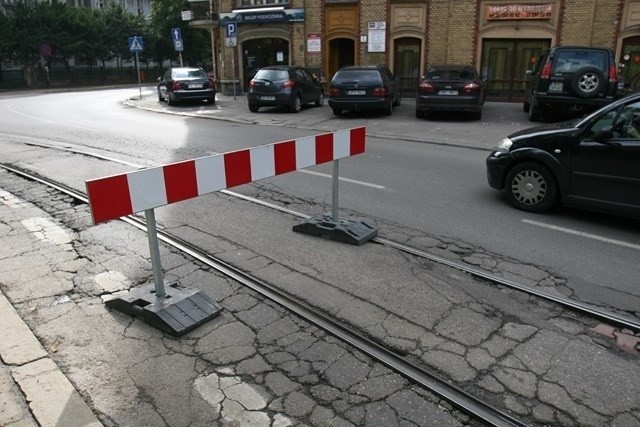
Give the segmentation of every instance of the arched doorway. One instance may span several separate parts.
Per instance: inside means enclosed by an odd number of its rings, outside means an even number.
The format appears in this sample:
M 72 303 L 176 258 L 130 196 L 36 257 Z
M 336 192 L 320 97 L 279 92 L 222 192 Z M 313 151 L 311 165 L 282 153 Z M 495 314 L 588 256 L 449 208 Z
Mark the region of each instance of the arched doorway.
M 327 79 L 329 82 L 337 70 L 346 65 L 355 65 L 355 42 L 353 39 L 345 38 L 336 38 L 329 41 L 328 48 L 328 60 Z
M 289 42 L 281 38 L 262 38 L 248 40 L 242 43 L 243 68 L 243 80 L 245 87 L 259 68 L 272 65 L 289 65 Z
M 394 74 L 400 78 L 400 89 L 402 96 L 408 97 L 415 96 L 419 78 L 420 64 L 421 40 L 416 38 L 408 37 L 399 38 L 394 41 Z

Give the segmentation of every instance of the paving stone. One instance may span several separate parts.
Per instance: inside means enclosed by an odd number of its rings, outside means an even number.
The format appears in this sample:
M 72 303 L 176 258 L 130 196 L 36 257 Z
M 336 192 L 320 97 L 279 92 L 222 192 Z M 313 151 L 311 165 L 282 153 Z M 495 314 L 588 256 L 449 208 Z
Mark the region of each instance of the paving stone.
M 440 335 L 450 338 L 464 345 L 470 346 L 479 344 L 484 341 L 501 326 L 499 321 L 479 314 L 469 309 L 463 307 L 453 309 L 446 318 L 437 325 L 436 330 Z
M 316 405 L 315 401 L 314 401 L 305 395 L 299 392 L 295 391 L 286 396 L 284 399 L 284 405 L 285 413 L 291 416 L 296 417 L 304 417 L 310 414 Z
M 370 367 L 369 365 L 358 360 L 349 354 L 344 354 L 341 358 L 334 363 L 326 370 L 325 375 L 330 384 L 338 389 L 345 390 L 356 384 L 361 382 L 366 378 L 370 371 Z
M 442 411 L 435 409 L 434 405 L 424 399 L 414 392 L 410 391 L 400 391 L 386 399 L 386 403 L 404 419 L 420 426 L 437 426 L 441 427 L 450 426 L 457 426 L 461 424 L 451 418 L 444 415 Z
M 265 382 L 268 388 L 277 396 L 282 396 L 296 390 L 298 390 L 301 388 L 300 384 L 290 380 L 289 378 L 282 374 L 278 372 L 273 372 L 266 375 Z

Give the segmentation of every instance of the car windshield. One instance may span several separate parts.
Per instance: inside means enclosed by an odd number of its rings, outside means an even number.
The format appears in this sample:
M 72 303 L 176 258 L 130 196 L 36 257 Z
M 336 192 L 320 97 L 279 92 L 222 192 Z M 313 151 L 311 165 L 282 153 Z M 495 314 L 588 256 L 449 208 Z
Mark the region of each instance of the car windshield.
M 286 80 L 290 77 L 288 71 L 284 70 L 261 69 L 255 74 L 254 79 L 268 80 L 273 81 Z
M 452 69 L 446 69 L 430 68 L 425 76 L 425 80 L 445 80 L 449 81 L 464 80 L 468 80 L 474 78 L 474 72 L 470 69 L 466 68 Z
M 350 82 L 354 81 L 361 82 L 376 82 L 376 83 L 380 81 L 379 72 L 375 70 L 343 70 L 338 72 L 334 78 L 333 82 L 336 83 Z
M 553 72 L 575 72 L 584 67 L 591 66 L 596 67 L 601 70 L 605 70 L 606 57 L 604 52 L 582 51 L 562 51 L 558 52 L 554 67 Z
M 204 73 L 200 70 L 176 70 L 173 74 L 173 78 L 177 79 L 184 78 L 197 78 L 204 77 Z

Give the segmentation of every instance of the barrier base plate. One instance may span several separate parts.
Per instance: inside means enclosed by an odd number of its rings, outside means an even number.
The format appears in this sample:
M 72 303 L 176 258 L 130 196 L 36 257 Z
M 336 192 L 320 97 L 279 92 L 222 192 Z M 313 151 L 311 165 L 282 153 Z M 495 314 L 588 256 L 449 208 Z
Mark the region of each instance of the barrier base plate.
M 377 235 L 377 229 L 370 225 L 360 220 L 352 219 L 341 219 L 339 218 L 337 222 L 333 220 L 331 215 L 323 214 L 311 218 L 293 227 L 293 231 L 315 236 L 326 237 L 332 240 L 355 245 L 361 245 Z
M 125 314 L 137 317 L 151 326 L 173 335 L 180 336 L 200 325 L 219 314 L 222 309 L 219 305 L 205 294 L 198 290 L 182 287 L 177 284 L 173 284 L 165 287 L 165 296 L 161 298 L 156 297 L 155 284 L 148 284 L 131 290 L 126 294 L 104 302 L 106 306 Z

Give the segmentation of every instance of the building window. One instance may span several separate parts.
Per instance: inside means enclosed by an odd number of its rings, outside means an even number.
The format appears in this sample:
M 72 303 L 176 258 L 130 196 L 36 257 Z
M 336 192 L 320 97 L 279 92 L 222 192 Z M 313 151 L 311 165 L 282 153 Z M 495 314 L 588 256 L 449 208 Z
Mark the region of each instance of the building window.
M 291 2 L 288 0 L 238 0 L 239 7 L 252 7 L 261 6 L 282 5 L 287 5 Z

